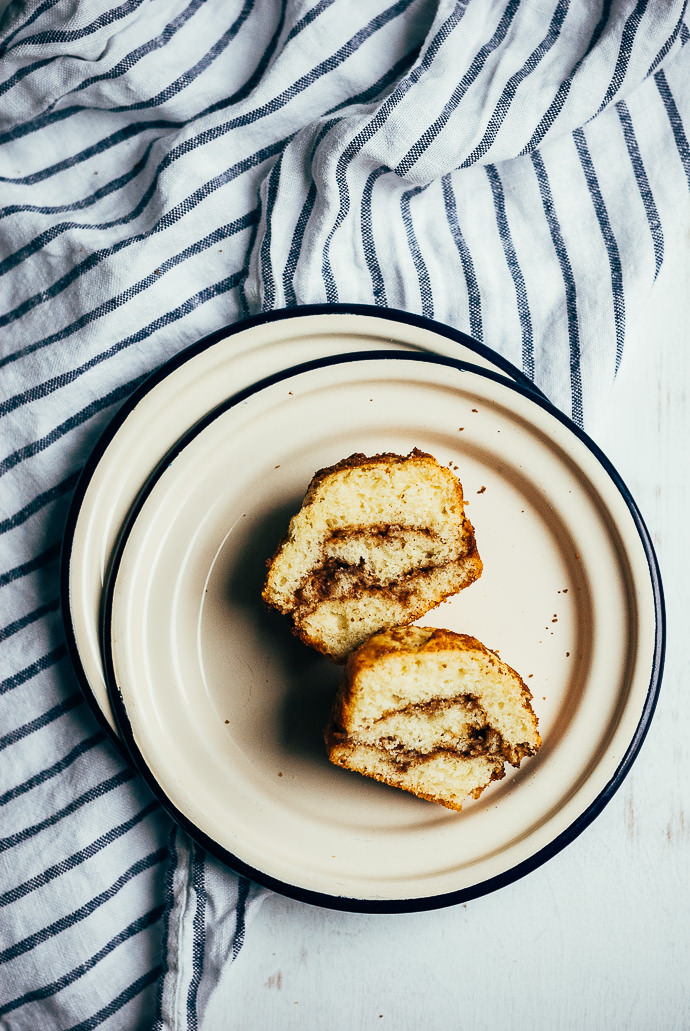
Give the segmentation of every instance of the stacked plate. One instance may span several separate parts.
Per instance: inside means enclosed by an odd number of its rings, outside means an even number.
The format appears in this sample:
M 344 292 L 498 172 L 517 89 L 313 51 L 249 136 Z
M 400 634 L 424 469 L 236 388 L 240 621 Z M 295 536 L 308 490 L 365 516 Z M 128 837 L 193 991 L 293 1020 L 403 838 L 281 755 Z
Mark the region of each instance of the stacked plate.
M 204 340 L 167 364 L 132 397 L 103 437 L 81 480 L 69 520 L 63 559 L 63 609 L 73 656 L 88 697 L 99 717 L 121 740 L 165 807 L 197 840 L 233 868 L 290 896 L 335 908 L 374 911 L 425 909 L 455 903 L 507 884 L 556 853 L 594 818 L 627 774 L 651 720 L 661 678 L 664 632 L 661 584 L 650 538 L 625 485 L 595 445 L 501 358 L 461 334 L 419 318 L 369 307 L 301 308 L 251 320 Z M 341 670 L 294 640 L 282 618 L 265 611 L 259 599 L 266 565 L 315 471 L 355 452 L 409 452 L 414 446 L 429 452 L 460 475 L 484 565 L 481 580 L 425 617 L 425 623 L 473 634 L 519 671 L 533 692 L 543 742 L 540 752 L 457 814 L 331 766 L 326 759 L 321 735 Z

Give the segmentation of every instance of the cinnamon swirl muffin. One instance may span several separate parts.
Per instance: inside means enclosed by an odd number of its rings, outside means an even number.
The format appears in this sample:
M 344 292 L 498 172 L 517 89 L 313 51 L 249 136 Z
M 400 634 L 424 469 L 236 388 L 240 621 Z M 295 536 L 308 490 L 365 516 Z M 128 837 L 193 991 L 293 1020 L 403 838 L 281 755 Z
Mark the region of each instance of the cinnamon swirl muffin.
M 475 638 L 443 629 L 404 626 L 376 634 L 350 654 L 325 735 L 328 756 L 332 763 L 458 811 L 468 797 L 477 798 L 492 781 L 504 778 L 506 763 L 518 767 L 524 758 L 535 754 L 541 742 L 528 688 L 516 672 Z
M 472 525 L 465 516 L 462 486 L 455 475 L 430 455 L 415 448 L 408 456 L 386 453 L 369 457 L 358 453 L 314 474 L 299 511 L 291 519 L 286 537 L 269 563 L 262 600 L 290 618 L 295 632 L 304 642 L 334 660 L 343 662 L 351 650 L 377 630 L 413 621 L 478 578 L 482 570 Z

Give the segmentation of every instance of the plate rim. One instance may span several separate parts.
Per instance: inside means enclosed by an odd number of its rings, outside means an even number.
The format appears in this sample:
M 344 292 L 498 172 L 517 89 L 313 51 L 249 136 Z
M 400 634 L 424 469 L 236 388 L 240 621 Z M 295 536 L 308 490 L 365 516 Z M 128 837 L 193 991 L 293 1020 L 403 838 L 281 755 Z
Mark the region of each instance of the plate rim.
M 602 811 L 622 784 L 638 755 L 651 724 L 660 692 L 665 658 L 666 618 L 662 578 L 651 536 L 633 496 L 613 464 L 588 434 L 540 394 L 496 372 L 448 356 L 419 352 L 374 350 L 327 356 L 307 361 L 263 378 L 217 406 L 179 438 L 163 464 L 149 480 L 136 502 L 113 557 L 112 575 L 104 588 L 102 643 L 107 688 L 122 741 L 131 760 L 165 810 L 194 840 L 231 869 L 287 897 L 324 908 L 350 912 L 391 913 L 426 911 L 456 905 L 493 892 L 514 882 L 541 866 L 575 840 Z M 419 362 L 468 371 L 503 385 L 540 407 L 578 438 L 604 470 L 629 511 L 646 560 L 653 602 L 654 624 L 652 659 L 644 702 L 633 734 L 615 770 L 588 806 L 562 831 L 530 856 L 499 874 L 459 889 L 428 896 L 386 899 L 333 894 L 287 883 L 248 864 L 209 836 L 169 799 L 137 745 L 124 700 L 117 684 L 110 631 L 117 574 L 127 540 L 142 507 L 167 466 L 213 420 L 258 391 L 299 374 L 327 367 L 374 360 Z
M 58 565 L 60 609 L 68 653 L 83 695 L 92 713 L 113 742 L 121 749 L 122 743 L 102 709 L 88 676 L 81 656 L 73 614 L 70 585 L 74 540 L 87 491 L 108 448 L 123 428 L 128 418 L 154 388 L 197 356 L 228 339 L 257 327 L 300 319 L 324 316 L 355 316 L 389 321 L 393 325 L 400 323 L 439 335 L 464 347 L 491 362 L 507 376 L 538 396 L 546 397 L 522 370 L 487 345 L 452 326 L 421 315 L 394 308 L 382 308 L 371 304 L 339 303 L 303 305 L 250 315 L 217 329 L 186 346 L 148 374 L 110 419 L 89 454 L 78 478 L 67 514 L 62 535 Z M 149 471 L 149 480 L 157 475 L 157 466 Z M 103 602 L 101 602 L 101 620 L 103 616 Z M 123 524 L 120 535 L 126 530 Z

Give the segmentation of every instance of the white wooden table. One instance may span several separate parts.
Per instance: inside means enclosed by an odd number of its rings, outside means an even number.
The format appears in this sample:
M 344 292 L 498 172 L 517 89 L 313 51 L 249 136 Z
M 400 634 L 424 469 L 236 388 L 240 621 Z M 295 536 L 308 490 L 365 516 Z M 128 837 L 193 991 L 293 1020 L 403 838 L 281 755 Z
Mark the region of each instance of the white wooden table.
M 650 530 L 661 565 L 667 606 L 668 632 L 665 673 L 656 717 L 631 773 L 601 815 L 567 849 L 528 876 L 494 894 L 448 909 L 419 914 L 365 915 L 325 911 L 274 895 L 265 900 L 249 928 L 244 949 L 226 975 L 234 1004 L 209 1030 L 332 1031 L 495 1029 L 547 1031 L 687 1031 L 690 1027 L 690 457 L 690 209 L 679 213 L 677 240 L 666 240 L 666 262 L 650 296 L 637 298 L 638 313 L 629 312 L 625 359 L 608 407 L 588 432 L 612 460 L 635 497 Z

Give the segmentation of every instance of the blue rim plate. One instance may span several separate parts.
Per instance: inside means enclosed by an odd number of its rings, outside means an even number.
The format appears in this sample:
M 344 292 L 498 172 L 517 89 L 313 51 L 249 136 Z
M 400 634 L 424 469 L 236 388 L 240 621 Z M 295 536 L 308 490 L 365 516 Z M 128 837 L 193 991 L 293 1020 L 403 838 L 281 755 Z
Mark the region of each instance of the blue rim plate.
M 289 896 L 336 909 L 383 912 L 437 908 L 493 891 L 534 869 L 572 841 L 603 808 L 626 776 L 649 728 L 661 683 L 665 630 L 661 582 L 653 547 L 639 511 L 612 464 L 583 432 L 527 386 L 489 369 L 421 352 L 372 351 L 316 359 L 270 375 L 217 405 L 176 442 L 138 496 L 117 546 L 105 594 L 103 641 L 106 680 L 119 731 L 138 769 L 169 812 L 205 847 L 234 869 Z M 459 471 L 486 571 L 479 581 L 423 619 L 425 623 L 471 633 L 496 650 L 525 677 L 533 693 L 543 740 L 540 752 L 457 814 L 335 768 L 326 762 L 320 734 L 341 671 L 294 640 L 281 620 L 263 611 L 259 596 L 265 564 L 314 470 L 356 451 L 406 451 L 417 445 Z

